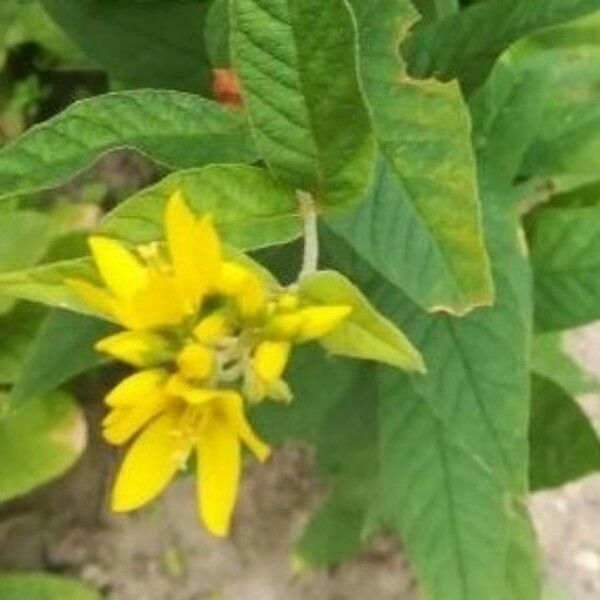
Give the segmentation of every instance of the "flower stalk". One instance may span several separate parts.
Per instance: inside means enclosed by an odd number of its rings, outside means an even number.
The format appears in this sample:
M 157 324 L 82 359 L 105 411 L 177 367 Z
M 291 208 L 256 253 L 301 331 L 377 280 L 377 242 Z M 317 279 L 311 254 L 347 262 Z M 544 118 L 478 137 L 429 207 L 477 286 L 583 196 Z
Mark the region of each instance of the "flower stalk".
M 302 267 L 298 278 L 299 280 L 308 275 L 315 273 L 318 269 L 319 251 L 318 228 L 318 218 L 316 206 L 312 195 L 303 191 L 298 191 L 297 194 L 304 225 L 304 246 Z

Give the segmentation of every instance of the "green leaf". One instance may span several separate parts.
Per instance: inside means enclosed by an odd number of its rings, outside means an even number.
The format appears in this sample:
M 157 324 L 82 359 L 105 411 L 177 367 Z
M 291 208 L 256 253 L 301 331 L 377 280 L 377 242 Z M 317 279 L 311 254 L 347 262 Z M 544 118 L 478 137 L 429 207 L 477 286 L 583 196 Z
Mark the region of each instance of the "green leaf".
M 525 2 L 510 0 L 488 0 L 474 5 L 434 23 L 423 23 L 416 28 L 404 47 L 410 67 L 409 71 L 413 76 L 421 78 L 435 76 L 443 80 L 458 78 L 467 90 L 473 90 L 484 81 L 498 56 L 515 41 L 524 36 L 554 25 L 592 13 L 599 8 L 596 0 L 529 0 Z
M 351 373 L 352 380 L 346 393 L 340 394 L 333 403 L 329 401 L 329 409 L 324 413 L 315 442 L 317 464 L 325 474 L 331 490 L 329 496 L 312 518 L 296 546 L 296 559 L 302 566 L 307 565 L 313 568 L 334 565 L 354 554 L 360 548 L 365 536 L 365 527 L 368 510 L 374 498 L 378 471 L 378 403 L 374 400 L 377 396 L 374 365 L 359 364 Z
M 93 316 L 98 316 L 71 291 L 65 284 L 65 280 L 73 278 L 78 279 L 96 280 L 96 274 L 90 259 L 85 258 L 61 261 L 24 270 L 0 274 L 0 295 L 6 296 L 43 304 L 53 307 L 65 309 Z
M 529 395 L 529 371 L 528 366 L 531 310 L 528 272 L 518 236 L 517 216 L 498 213 L 491 205 L 487 215 L 498 296 L 496 305 L 492 308 L 478 309 L 466 317 L 458 318 L 447 315 L 429 315 L 398 294 L 398 290 L 368 272 L 364 273 L 338 254 L 333 265 L 351 276 L 352 280 L 374 300 L 377 308 L 403 330 L 422 353 L 429 372 L 424 376 L 416 377 L 413 382 L 417 392 L 429 402 L 439 416 L 463 436 L 467 448 L 486 462 L 511 489 L 522 489 L 526 480 L 526 456 L 527 402 Z
M 261 403 L 250 412 L 251 419 L 268 443 L 279 445 L 290 441 L 307 443 L 315 447 L 321 437 L 322 424 L 332 407 L 342 398 L 352 397 L 352 388 L 356 383 L 361 364 L 350 360 L 324 354 L 323 350 L 316 344 L 306 344 L 295 348 L 284 377 L 289 383 L 295 398 L 290 404 L 272 403 Z M 305 375 L 311 373 L 310 378 Z
M 597 134 L 600 126 L 600 46 L 579 46 L 533 52 L 525 57 L 524 63 L 530 72 L 535 70 L 546 79 L 546 85 L 551 86 L 552 93 L 548 95 L 546 102 L 549 106 L 545 119 L 545 125 L 527 152 L 521 171 L 526 176 L 544 176 L 568 174 L 584 175 L 598 178 L 600 167 L 600 138 Z
M 22 303 L 16 305 L 11 311 L 0 316 L 0 386 L 14 383 L 19 378 L 24 360 L 28 353 L 30 345 L 35 337 L 46 312 L 44 308 L 33 304 Z
M 425 367 L 421 355 L 402 332 L 374 308 L 360 290 L 341 274 L 334 271 L 321 271 L 301 278 L 298 290 L 300 298 L 305 299 L 312 305 L 345 305 L 352 308 L 350 316 L 330 333 L 318 340 L 331 353 L 362 359 L 372 360 L 392 365 L 405 370 L 425 372 Z
M 41 0 L 41 4 L 51 17 L 88 56 L 106 70 L 113 78 L 135 87 L 153 87 L 195 92 L 207 89 L 210 78 L 203 38 L 204 4 L 193 0 L 180 0 L 176 2 L 136 3 L 99 0 Z
M 9 395 L 9 401 L 13 407 L 29 399 L 41 396 L 50 392 L 76 376 L 106 362 L 105 358 L 93 350 L 95 342 L 114 331 L 114 327 L 104 321 L 56 309 L 46 319 L 32 343 L 21 368 L 20 377 L 16 381 Z
M 0 597 L 4 600 L 100 600 L 100 595 L 82 583 L 75 580 L 42 573 L 12 573 L 0 575 Z
M 595 45 L 599 43 L 600 25 L 600 10 L 590 15 L 576 20 L 564 25 L 546 29 L 541 31 L 533 36 L 528 40 L 530 43 L 540 47 L 564 47 L 580 45 Z
M 584 476 L 600 470 L 600 438 L 583 411 L 573 399 L 557 385 L 550 380 L 535 375 L 532 380 L 532 406 L 530 430 L 530 445 L 531 449 L 530 470 L 531 488 L 535 490 L 557 487 Z
M 600 180 L 598 181 L 587 182 L 582 185 L 578 185 L 571 187 L 567 190 L 554 194 L 550 199 L 554 208 L 600 208 Z
M 27 493 L 37 487 L 59 476 L 73 465 L 84 449 L 87 437 L 85 420 L 81 412 L 71 397 L 63 393 L 56 392 L 47 396 L 32 400 L 17 411 L 3 414 L 0 418 L 0 453 L 4 459 L 0 462 L 0 501 L 4 501 Z
M 416 394 L 402 374 L 387 371 L 381 378 L 381 436 L 380 459 L 382 463 L 380 490 L 383 516 L 400 532 L 406 550 L 420 578 L 426 597 L 433 599 L 456 600 L 479 599 L 504 600 L 505 572 L 504 568 L 508 537 L 508 521 L 503 487 L 496 475 L 452 434 L 447 422 L 435 415 L 426 399 Z
M 575 395 L 600 391 L 600 381 L 597 376 L 589 372 L 572 357 L 564 346 L 564 334 L 555 332 L 534 335 L 532 350 L 532 373 L 553 381 L 570 394 Z
M 372 169 L 374 149 L 368 116 L 357 80 L 355 53 L 355 27 L 349 10 L 344 1 L 326 2 L 319 0 L 232 0 L 231 7 L 233 65 L 240 78 L 250 123 L 259 149 L 268 165 L 276 175 L 296 188 L 313 193 L 320 204 L 329 205 L 347 204 L 359 198 L 368 184 Z
M 547 69 L 525 68 L 507 59 L 499 61 L 487 81 L 470 99 L 470 106 L 474 122 L 473 141 L 479 161 L 479 175 L 482 187 L 491 189 L 512 184 L 519 172 L 524 155 L 537 135 L 547 125 L 547 111 L 548 99 L 554 96 L 555 90 L 549 80 Z
M 516 499 L 509 507 L 511 515 L 509 534 L 510 535 L 506 567 L 507 577 L 507 598 L 514 600 L 537 600 L 541 598 L 542 592 L 542 567 L 537 535 L 532 518 L 528 511 L 527 502 L 522 499 Z
M 299 236 L 301 232 L 301 219 L 295 194 L 292 190 L 274 181 L 264 169 L 242 165 L 212 165 L 203 168 L 177 172 L 164 179 L 156 186 L 143 190 L 121 204 L 101 223 L 98 232 L 105 235 L 138 244 L 161 239 L 164 208 L 167 200 L 175 190 L 181 190 L 193 209 L 202 214 L 211 213 L 221 234 L 226 242 L 242 250 L 248 250 L 285 242 Z
M 584 324 L 600 318 L 600 207 L 565 209 L 550 206 L 530 214 L 526 221 L 526 226 L 535 281 L 535 307 L 536 327 L 541 331 L 560 330 Z
M 20 269 L 36 263 L 44 254 L 50 241 L 50 221 L 44 214 L 27 210 L 20 210 L 0 214 L 0 230 L 3 234 L 0 238 L 0 272 Z
M 488 190 L 483 197 L 484 218 L 492 262 L 496 291 L 496 304 L 491 308 L 478 309 L 463 318 L 426 314 L 373 272 L 340 245 L 339 238 L 327 248 L 334 260 L 332 266 L 348 274 L 374 301 L 377 307 L 406 332 L 420 350 L 429 369 L 426 375 L 412 377 L 411 384 L 419 402 L 427 403 L 449 434 L 460 431 L 460 444 L 468 454 L 489 467 L 500 487 L 505 509 L 489 522 L 501 522 L 509 509 L 509 544 L 502 563 L 503 579 L 498 583 L 495 561 L 483 569 L 490 575 L 489 586 L 498 585 L 500 597 L 516 600 L 535 599 L 527 590 L 526 583 L 533 589 L 538 579 L 534 559 L 524 566 L 511 558 L 525 543 L 528 534 L 520 524 L 523 518 L 518 511 L 527 491 L 527 444 L 529 381 L 529 354 L 531 331 L 530 275 L 520 235 L 519 220 L 513 205 L 507 204 L 504 194 Z M 419 567 L 426 575 L 433 567 L 424 552 Z M 404 397 L 403 387 L 397 386 L 395 400 L 399 405 Z M 490 486 L 488 504 L 495 505 L 495 493 Z M 460 599 L 487 597 L 467 592 Z M 446 600 L 449 596 L 440 592 L 439 597 Z M 485 548 L 481 548 L 482 556 L 488 556 Z M 523 594 L 511 591 L 514 586 Z
M 413 0 L 413 4 L 426 19 L 431 20 L 436 20 L 442 18 L 459 11 L 461 3 L 460 0 Z
M 462 314 L 477 306 L 490 304 L 493 294 L 488 259 L 483 240 L 474 158 L 470 140 L 471 124 L 467 108 L 455 83 L 445 85 L 435 81 L 417 81 L 407 76 L 406 68 L 396 48 L 416 16 L 409 3 L 396 0 L 357 0 L 352 2 L 359 30 L 360 72 L 381 153 L 374 184 L 366 201 L 352 213 L 329 221 L 336 232 L 344 237 L 366 261 L 425 308 Z
M 230 31 L 229 0 L 212 0 L 207 12 L 205 22 L 205 39 L 207 50 L 211 65 L 215 68 L 228 68 L 230 65 Z
M 366 514 L 365 500 L 356 493 L 357 487 L 361 489 L 366 481 L 358 481 L 354 480 L 342 486 L 336 482 L 335 489 L 326 500 L 316 511 L 311 518 L 296 546 L 294 558 L 294 563 L 301 569 L 308 567 L 315 569 L 335 565 L 352 556 L 360 547 L 362 543 L 362 535 Z
M 90 165 L 103 154 L 117 148 L 127 147 L 135 149 L 172 168 L 196 167 L 209 162 L 251 162 L 255 157 L 242 115 L 231 111 L 211 101 L 196 96 L 178 92 L 147 90 L 118 92 L 78 102 L 59 115 L 40 125 L 34 127 L 20 138 L 0 151 L 0 197 L 27 193 L 57 185 Z
M 4 272 L 26 268 L 36 263 L 46 251 L 51 238 L 50 231 L 50 221 L 47 216 L 34 211 L 18 210 L 4 213 L 0 213 L 0 257 L 0 276 Z M 0 290 L 0 314 L 7 312 L 13 308 L 14 303 L 3 296 Z

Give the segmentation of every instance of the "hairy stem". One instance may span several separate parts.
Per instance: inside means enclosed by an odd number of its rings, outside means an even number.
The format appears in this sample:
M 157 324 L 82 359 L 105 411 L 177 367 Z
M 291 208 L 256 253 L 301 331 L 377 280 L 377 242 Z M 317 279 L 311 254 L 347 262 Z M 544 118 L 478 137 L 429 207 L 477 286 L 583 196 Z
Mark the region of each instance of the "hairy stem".
M 319 254 L 319 247 L 317 221 L 317 212 L 313 197 L 308 192 L 298 191 L 297 195 L 304 224 L 304 247 L 302 267 L 298 279 L 317 271 Z

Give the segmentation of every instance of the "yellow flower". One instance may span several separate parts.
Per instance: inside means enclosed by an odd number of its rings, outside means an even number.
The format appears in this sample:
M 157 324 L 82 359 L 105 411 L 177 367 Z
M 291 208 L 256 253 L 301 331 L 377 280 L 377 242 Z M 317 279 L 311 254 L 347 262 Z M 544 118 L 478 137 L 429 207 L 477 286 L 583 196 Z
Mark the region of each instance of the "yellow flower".
M 210 217 L 197 218 L 188 208 L 181 193 L 177 192 L 170 199 L 165 210 L 165 235 L 167 243 L 167 256 L 162 256 L 158 246 L 138 248 L 137 255 L 115 240 L 102 237 L 92 237 L 89 242 L 92 256 L 105 288 L 99 287 L 87 281 L 69 279 L 68 284 L 90 306 L 128 329 L 143 330 L 177 326 L 197 313 L 205 297 L 214 294 L 221 294 L 232 299 L 244 317 L 254 317 L 264 308 L 264 290 L 259 277 L 241 265 L 223 260 L 221 244 Z
M 81 280 L 69 280 L 69 284 L 89 305 L 125 327 L 134 330 L 143 330 L 177 325 L 192 313 L 194 308 L 183 296 L 179 282 L 161 263 L 144 265 L 135 254 L 114 240 L 102 237 L 91 237 L 90 248 L 97 268 L 106 288 L 102 288 Z
M 264 461 L 270 453 L 269 447 L 257 437 L 246 420 L 241 396 L 237 392 L 218 390 L 191 390 L 191 395 L 172 395 L 170 386 L 163 386 L 165 373 L 147 371 L 136 375 L 122 383 L 112 394 L 113 404 L 116 396 L 118 403 L 105 420 L 105 437 L 120 444 L 145 426 L 126 454 L 115 483 L 112 496 L 112 508 L 117 512 L 134 510 L 153 500 L 162 492 L 178 471 L 184 468 L 193 451 L 197 453 L 199 515 L 210 532 L 220 537 L 228 533 L 239 486 L 242 444 L 246 445 L 260 461 Z
M 126 329 L 97 342 L 96 349 L 141 370 L 122 381 L 105 399 L 110 411 L 103 422 L 104 436 L 108 442 L 120 446 L 134 439 L 118 472 L 111 503 L 115 511 L 135 510 L 158 496 L 195 451 L 197 456 L 199 514 L 209 531 L 220 537 L 228 532 L 239 485 L 242 445 L 250 449 L 261 462 L 271 451 L 251 429 L 244 413 L 244 395 L 250 402 L 266 399 L 291 400 L 291 392 L 283 378 L 293 345 L 319 338 L 333 330 L 350 314 L 349 306 L 306 306 L 296 295 L 279 289 L 270 289 L 248 259 L 226 260 L 210 216 L 198 218 L 191 212 L 180 193 L 175 193 L 166 204 L 164 229 L 166 245 L 153 244 L 131 250 L 114 240 L 94 236 L 89 244 L 103 287 L 81 280 L 69 281 L 70 286 L 91 306 Z
M 286 293 L 271 305 L 271 313 L 263 332 L 264 339 L 256 346 L 252 359 L 251 370 L 246 373 L 245 389 L 247 397 L 252 401 L 260 401 L 267 397 L 275 400 L 288 401 L 292 400 L 292 394 L 282 378 L 290 356 L 293 344 L 315 340 L 326 335 L 332 331 L 349 316 L 352 308 L 340 305 L 302 307 L 296 295 Z

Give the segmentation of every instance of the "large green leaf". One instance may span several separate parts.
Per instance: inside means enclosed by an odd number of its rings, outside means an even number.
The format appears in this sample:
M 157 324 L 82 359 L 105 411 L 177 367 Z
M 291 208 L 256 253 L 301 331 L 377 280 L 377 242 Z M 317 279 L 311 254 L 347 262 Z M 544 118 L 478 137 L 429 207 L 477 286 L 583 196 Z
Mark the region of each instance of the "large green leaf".
M 465 317 L 426 314 L 390 285 L 362 269 L 356 269 L 355 262 L 338 252 L 325 240 L 334 257 L 334 264 L 364 291 L 379 310 L 401 328 L 422 353 L 429 374 L 413 379 L 417 392 L 430 402 L 441 418 L 460 431 L 468 448 L 486 462 L 513 489 L 523 490 L 526 479 L 525 457 L 526 453 L 527 399 L 529 395 L 529 378 L 528 363 L 530 340 L 531 305 L 528 268 L 519 236 L 516 210 L 500 210 L 497 204 L 502 198 L 488 195 L 486 210 L 486 221 L 492 253 L 497 299 L 493 308 L 482 308 Z
M 365 538 L 368 511 L 375 496 L 378 471 L 378 420 L 379 410 L 374 367 L 363 363 L 351 372 L 352 378 L 346 392 L 336 397 L 335 402 L 328 401 L 329 408 L 324 414 L 315 440 L 317 465 L 326 476 L 330 489 L 329 496 L 310 521 L 296 547 L 296 556 L 302 565 L 319 567 L 336 564 L 356 552 Z
M 51 238 L 50 219 L 44 214 L 27 210 L 0 212 L 0 274 L 4 272 L 22 269 L 32 265 L 39 261 L 46 251 Z M 10 300 L 2 296 L 0 291 L 0 314 L 7 312 L 13 307 L 14 303 Z
M 211 213 L 225 241 L 242 250 L 248 250 L 285 242 L 299 236 L 302 228 L 297 199 L 293 190 L 277 182 L 263 169 L 242 165 L 213 165 L 202 168 L 176 172 L 153 187 L 143 190 L 118 206 L 100 225 L 99 233 L 137 244 L 161 239 L 163 215 L 166 202 L 174 191 L 181 190 L 194 209 L 202 214 Z
M 529 513 L 527 499 L 520 499 L 510 505 L 511 517 L 509 525 L 509 545 L 506 566 L 507 577 L 506 582 L 507 587 L 506 598 L 513 600 L 539 600 L 542 595 L 541 583 L 542 579 L 542 559 L 540 555 L 538 541 L 532 517 Z
M 502 563 L 502 580 L 498 581 L 495 561 L 485 569 L 490 579 L 479 583 L 491 589 L 498 584 L 500 597 L 518 600 L 535 599 L 534 591 L 539 586 L 535 553 L 528 551 L 532 548 L 531 531 L 521 507 L 527 491 L 527 444 L 529 381 L 528 365 L 531 330 L 530 275 L 519 230 L 518 216 L 514 205 L 506 201 L 505 193 L 488 190 L 483 197 L 484 217 L 492 261 L 497 296 L 494 307 L 478 309 L 463 318 L 425 314 L 407 299 L 400 296 L 398 290 L 376 277 L 344 252 L 336 252 L 335 245 L 330 251 L 335 258 L 334 266 L 344 271 L 365 290 L 378 307 L 406 332 L 423 354 L 429 374 L 414 377 L 408 390 L 429 406 L 450 436 L 460 431 L 460 444 L 468 454 L 487 465 L 498 482 L 504 501 L 502 510 L 493 519 L 500 523 L 508 515 L 508 543 Z M 416 568 L 427 577 L 434 577 L 427 553 L 408 546 L 419 541 L 411 537 L 406 550 L 413 553 Z M 469 588 L 457 599 L 487 597 L 469 592 Z M 398 385 L 396 400 L 400 411 L 404 390 Z M 494 496 L 487 498 L 489 507 L 496 506 Z M 476 547 L 483 538 L 471 537 L 472 542 Z M 436 581 L 432 579 L 423 584 L 432 587 Z M 460 559 L 453 556 L 454 565 L 460 564 Z M 490 556 L 483 547 L 481 556 Z M 440 599 L 452 597 L 440 593 Z M 464 580 L 459 573 L 457 581 Z M 495 494 L 490 486 L 488 493 Z
M 133 148 L 170 167 L 177 168 L 195 167 L 212 162 L 251 162 L 255 156 L 241 115 L 203 98 L 186 93 L 152 90 L 113 93 L 78 102 L 56 117 L 33 128 L 13 143 L 0 151 L 0 197 L 27 193 L 59 184 L 89 165 L 103 154 L 113 149 L 125 147 Z
M 572 357 L 565 346 L 565 335 L 559 332 L 550 332 L 535 335 L 533 341 L 531 363 L 533 373 L 553 381 L 570 394 L 575 395 L 600 391 L 600 378 L 587 370 Z
M 534 35 L 529 38 L 529 43 L 533 44 L 540 47 L 564 47 L 582 45 L 596 45 L 600 43 L 600 11 L 597 11 L 589 15 L 563 25 L 545 29 Z
M 599 178 L 600 166 L 600 137 L 597 133 L 600 129 L 600 43 L 595 46 L 579 46 L 531 52 L 523 58 L 524 68 L 531 72 L 536 71 L 546 78 L 546 85 L 551 87 L 552 93 L 547 96 L 548 109 L 543 127 L 528 151 L 521 170 L 524 175 L 544 176 L 574 174 Z
M 204 3 L 193 0 L 164 1 L 149 3 L 136 3 L 100 0 L 41 0 L 42 5 L 52 18 L 89 57 L 110 73 L 116 79 L 134 87 L 154 87 L 196 92 L 207 89 L 210 79 L 210 73 L 203 40 L 203 19 L 206 8 Z
M 410 67 L 409 72 L 417 77 L 435 76 L 443 80 L 458 78 L 469 91 L 483 82 L 498 56 L 511 44 L 521 37 L 550 26 L 555 25 L 592 13 L 598 9 L 597 0 L 531 0 L 525 1 L 505 0 L 486 0 L 434 23 L 424 23 L 415 29 L 404 48 Z
M 600 470 L 600 438 L 583 411 L 571 397 L 551 380 L 534 375 L 532 382 L 532 409 L 530 429 L 531 458 L 530 463 L 530 474 L 531 486 L 533 490 L 556 487 Z
M 24 361 L 28 353 L 30 345 L 35 337 L 46 312 L 43 307 L 27 303 L 16 304 L 12 311 L 0 316 L 0 386 L 14 383 L 19 378 Z
M 332 219 L 330 223 L 371 265 L 426 309 L 460 313 L 491 302 L 492 290 L 488 259 L 483 241 L 474 158 L 470 140 L 471 126 L 469 115 L 457 85 L 411 79 L 396 48 L 416 15 L 409 3 L 396 0 L 357 0 L 352 2 L 359 29 L 360 72 L 381 153 L 374 185 L 366 201 L 351 214 Z
M 488 189 L 511 185 L 519 173 L 524 155 L 539 132 L 546 126 L 549 98 L 554 97 L 555 91 L 548 76 L 547 69 L 527 68 L 508 59 L 499 61 L 484 85 L 470 98 L 470 106 L 475 126 L 473 138 L 479 161 L 479 177 L 483 188 Z
M 535 281 L 535 315 L 537 328 L 544 331 L 571 328 L 600 318 L 600 207 L 562 208 L 556 207 L 544 208 L 531 214 L 526 221 L 527 232 Z
M 0 501 L 4 501 L 24 494 L 60 475 L 72 466 L 84 449 L 87 437 L 85 420 L 83 415 L 71 397 L 62 393 L 55 393 L 32 400 L 15 412 L 5 412 L 0 418 L 0 454 L 2 458 L 0 465 Z
M 209 58 L 213 68 L 228 68 L 230 65 L 230 29 L 229 6 L 229 0 L 212 0 L 207 12 L 205 22 L 205 41 Z
M 42 573 L 13 573 L 0 575 L 0 597 L 4 600 L 100 600 L 100 595 L 87 586 L 75 580 Z
M 319 508 L 315 511 L 297 543 L 294 558 L 294 567 L 299 568 L 319 568 L 333 566 L 355 554 L 360 548 L 363 541 L 363 531 L 367 514 L 367 506 L 362 493 L 365 489 L 365 483 L 371 484 L 372 472 L 367 474 L 370 478 L 365 479 L 360 471 L 353 477 L 348 477 L 349 481 L 336 481 L 332 492 Z M 349 463 L 351 468 L 356 465 Z
M 322 425 L 333 406 L 343 398 L 352 398 L 352 390 L 357 381 L 359 370 L 358 363 L 348 359 L 326 355 L 317 344 L 307 344 L 295 348 L 284 377 L 291 387 L 295 399 L 289 404 L 266 402 L 262 403 L 250 411 L 250 416 L 261 433 L 269 443 L 280 445 L 286 442 L 305 442 L 315 447 L 321 437 Z
M 552 202 L 552 207 L 559 208 L 600 208 L 600 180 L 588 181 L 584 182 L 570 187 L 566 190 L 553 194 L 550 199 Z
M 355 27 L 348 7 L 344 1 L 326 2 L 319 0 L 231 0 L 233 64 L 240 78 L 250 121 L 259 149 L 273 172 L 296 188 L 312 192 L 321 204 L 335 205 L 346 204 L 360 197 L 368 184 L 372 168 L 374 148 L 367 114 L 357 80 L 355 52 Z
M 73 278 L 93 280 L 97 277 L 90 259 L 85 258 L 77 259 L 61 261 L 24 270 L 0 274 L 0 295 L 30 301 L 94 316 L 98 316 L 84 303 L 79 298 L 69 287 L 65 285 L 65 280 Z
M 302 278 L 299 283 L 298 292 L 300 298 L 305 299 L 312 305 L 347 305 L 353 310 L 348 317 L 330 333 L 318 340 L 331 353 L 362 359 L 372 360 L 392 365 L 405 370 L 425 372 L 425 367 L 421 355 L 402 332 L 388 320 L 378 313 L 365 296 L 345 277 L 334 271 L 321 271 Z
M 57 309 L 48 316 L 31 345 L 21 366 L 20 377 L 16 380 L 9 397 L 9 401 L 13 407 L 26 400 L 44 395 L 57 388 L 74 377 L 99 365 L 106 362 L 106 358 L 94 351 L 94 343 L 114 330 L 112 325 L 100 320 Z
M 431 20 L 435 20 L 443 18 L 460 10 L 460 0 L 412 0 L 413 4 L 426 19 Z
M 383 515 L 401 534 L 404 545 L 419 575 L 427 598 L 450 600 L 505 599 L 505 561 L 508 538 L 508 516 L 505 503 L 505 493 L 499 479 L 479 458 L 453 437 L 447 423 L 435 415 L 427 401 L 415 393 L 404 376 L 387 372 L 381 381 L 381 489 Z
M 2 234 L 0 238 L 0 272 L 24 268 L 37 262 L 44 254 L 50 241 L 50 220 L 44 214 L 28 210 L 16 210 L 0 214 L 0 230 Z

